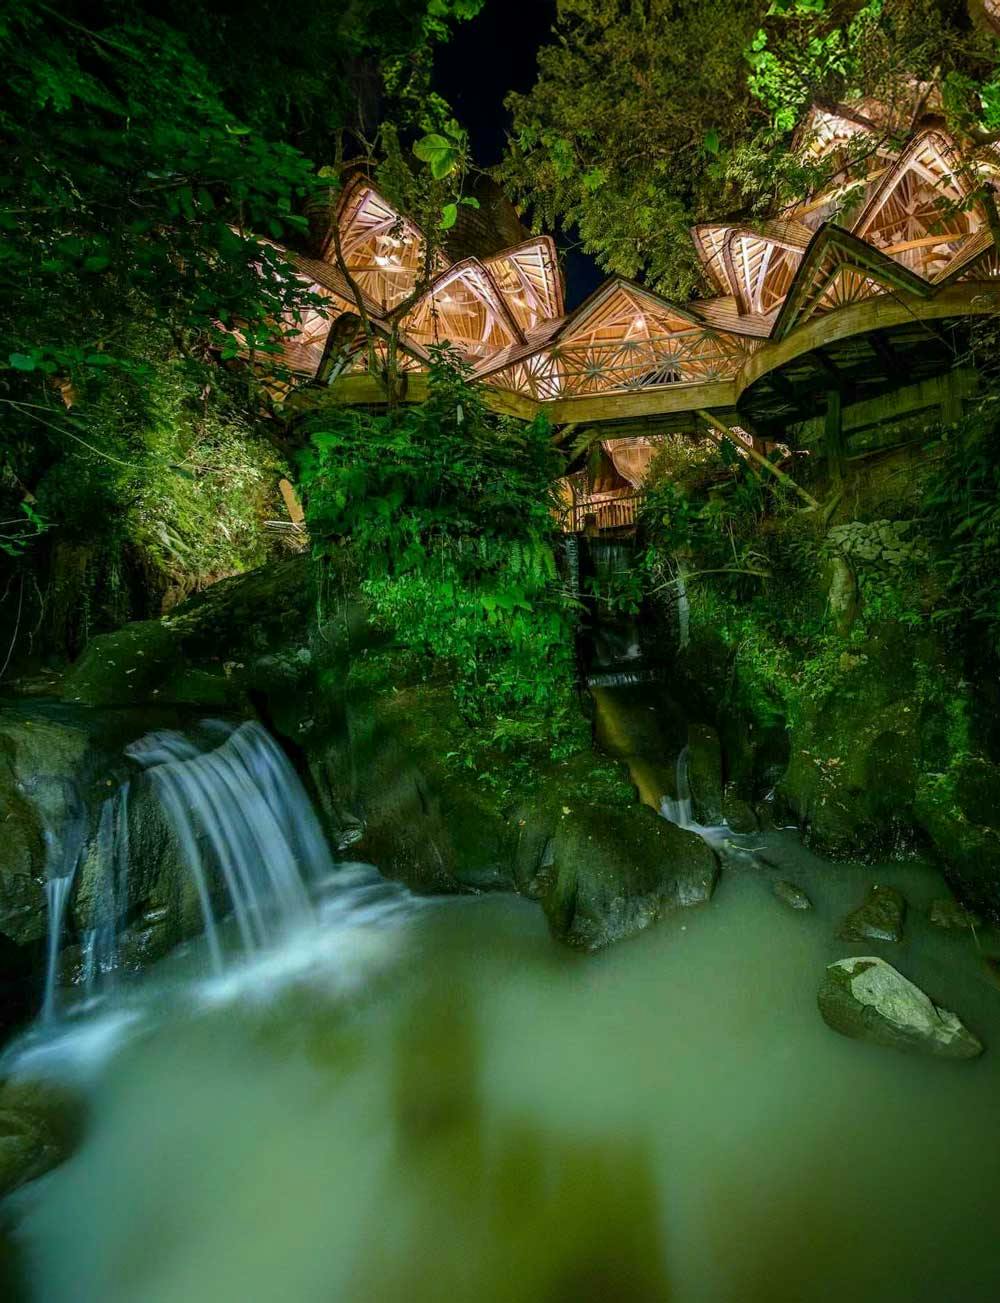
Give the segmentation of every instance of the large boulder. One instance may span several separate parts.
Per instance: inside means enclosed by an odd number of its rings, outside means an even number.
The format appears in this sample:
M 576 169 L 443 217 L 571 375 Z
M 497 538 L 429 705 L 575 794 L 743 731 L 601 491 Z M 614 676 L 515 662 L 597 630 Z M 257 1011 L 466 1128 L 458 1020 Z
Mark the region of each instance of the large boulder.
M 1000 767 L 981 756 L 959 758 L 947 771 L 928 773 L 917 786 L 916 809 L 918 820 L 944 860 L 951 885 L 965 904 L 995 920 L 1000 920 Z
M 241 576 L 220 581 L 181 604 L 163 619 L 131 623 L 116 631 L 93 638 L 64 680 L 62 691 L 65 701 L 88 706 L 189 705 L 201 708 L 246 711 L 255 696 L 283 687 L 293 688 L 310 666 L 309 638 L 317 596 L 307 556 L 298 555 Z
M 840 959 L 828 966 L 818 993 L 819 1008 L 824 1021 L 833 1029 L 843 1035 L 906 1051 L 958 1059 L 974 1058 L 983 1052 L 983 1046 L 954 1013 L 936 1006 L 926 994 L 885 961 L 875 956 Z
M 705 903 L 710 899 L 718 876 L 718 863 L 710 847 L 700 837 L 663 819 L 644 805 L 619 808 L 584 805 L 576 809 L 566 805 L 552 839 L 547 862 L 538 877 L 538 893 L 554 936 L 577 948 L 592 951 L 640 932 L 671 910 Z

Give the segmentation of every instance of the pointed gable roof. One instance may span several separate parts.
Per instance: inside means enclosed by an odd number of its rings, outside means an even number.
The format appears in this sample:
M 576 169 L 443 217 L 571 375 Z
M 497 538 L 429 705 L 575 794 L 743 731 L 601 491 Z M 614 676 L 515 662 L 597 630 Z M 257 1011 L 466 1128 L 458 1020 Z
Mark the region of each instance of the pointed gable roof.
M 915 137 L 876 184 L 851 230 L 854 234 L 929 280 L 937 277 L 960 254 L 963 247 L 987 222 L 981 206 L 971 198 L 972 188 L 960 170 L 960 156 L 952 139 L 938 130 L 926 130 Z
M 481 360 L 498 351 L 524 340 L 523 332 L 485 266 L 479 259 L 470 258 L 454 264 L 439 275 L 417 301 L 408 308 L 400 320 L 400 328 L 408 337 L 425 346 L 448 340 L 469 359 Z
M 691 228 L 691 235 L 699 259 L 711 283 L 722 294 L 732 294 L 724 262 L 724 252 L 725 242 L 730 232 L 734 229 L 732 223 L 702 223 Z
M 554 242 L 548 236 L 539 236 L 483 260 L 484 265 L 514 318 L 523 332 L 528 332 L 548 320 L 561 317 L 564 312 L 563 286 Z
M 935 278 L 935 285 L 949 285 L 959 281 L 992 279 L 1000 275 L 1000 250 L 997 249 L 993 233 L 989 227 L 983 227 L 977 234 L 965 241 L 957 253 Z
M 425 242 L 423 233 L 414 222 L 400 213 L 363 177 L 358 177 L 345 191 L 338 208 L 337 219 L 344 262 L 363 292 L 387 314 L 411 294 L 423 272 Z M 440 253 L 435 259 L 435 268 L 440 271 L 448 266 L 448 259 Z M 326 250 L 328 258 L 332 247 L 332 235 Z
M 794 329 L 817 315 L 888 291 L 899 290 L 927 298 L 933 291 L 929 283 L 888 256 L 835 225 L 828 224 L 819 229 L 808 248 L 775 322 L 771 338 L 781 340 Z
M 691 311 L 673 304 L 641 286 L 619 277 L 606 282 L 560 324 L 546 344 L 483 368 L 481 374 L 506 387 L 525 387 L 540 397 L 575 395 L 668 384 L 715 380 L 732 376 L 746 352 L 746 342 L 734 335 L 714 330 Z

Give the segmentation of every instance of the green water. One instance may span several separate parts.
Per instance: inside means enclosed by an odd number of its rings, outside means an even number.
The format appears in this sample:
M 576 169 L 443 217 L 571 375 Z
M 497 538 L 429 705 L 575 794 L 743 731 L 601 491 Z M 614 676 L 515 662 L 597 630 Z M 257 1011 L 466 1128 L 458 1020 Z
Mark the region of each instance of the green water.
M 1000 1296 L 1000 998 L 970 937 L 934 932 L 919 911 L 941 888 L 931 871 L 897 866 L 884 872 L 822 865 L 780 837 L 772 856 L 814 896 L 816 911 L 795 915 L 771 896 L 767 872 L 727 871 L 710 906 L 673 916 L 640 938 L 596 957 L 578 958 L 550 942 L 537 907 L 509 896 L 434 902 L 380 932 L 358 926 L 288 977 L 168 1012 L 169 1001 L 91 1072 L 91 1127 L 77 1156 L 8 1204 L 31 1300 L 47 1303 L 248 1303 L 674 1300 L 678 1303 L 979 1301 Z M 850 1041 L 824 1027 L 814 997 L 826 961 L 865 950 L 831 940 L 835 923 L 875 877 L 901 885 L 912 903 L 906 942 L 876 949 L 966 1021 L 990 1048 L 974 1063 L 936 1062 Z

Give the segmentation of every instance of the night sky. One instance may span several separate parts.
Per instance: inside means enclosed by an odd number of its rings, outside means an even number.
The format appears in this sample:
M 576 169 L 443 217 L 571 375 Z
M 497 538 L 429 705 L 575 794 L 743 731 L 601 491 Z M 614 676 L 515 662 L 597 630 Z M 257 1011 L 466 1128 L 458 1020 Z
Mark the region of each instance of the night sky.
M 548 40 L 556 10 L 556 0 L 488 0 L 476 19 L 455 25 L 450 41 L 438 49 L 435 60 L 436 89 L 449 101 L 462 125 L 469 131 L 475 162 L 482 167 L 492 167 L 500 161 L 511 119 L 502 102 L 509 90 L 528 92 L 535 81 L 537 48 Z M 566 247 L 573 239 L 553 230 L 559 248 L 565 277 L 568 308 L 582 301 L 605 277 L 588 256 Z

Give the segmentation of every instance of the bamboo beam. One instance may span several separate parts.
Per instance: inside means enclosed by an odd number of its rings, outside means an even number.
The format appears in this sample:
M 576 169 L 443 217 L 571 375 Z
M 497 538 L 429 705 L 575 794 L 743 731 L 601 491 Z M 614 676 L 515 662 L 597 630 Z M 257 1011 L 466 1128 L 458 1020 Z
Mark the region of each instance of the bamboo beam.
M 819 502 L 800 486 L 788 475 L 750 445 L 743 444 L 741 440 L 739 445 L 749 458 L 772 474 L 778 481 L 801 497 L 812 509 L 819 509 Z M 734 438 L 729 428 L 711 413 L 703 409 L 699 409 L 697 415 L 707 422 L 709 426 L 722 436 L 735 444 Z

